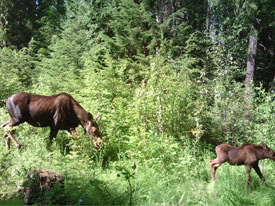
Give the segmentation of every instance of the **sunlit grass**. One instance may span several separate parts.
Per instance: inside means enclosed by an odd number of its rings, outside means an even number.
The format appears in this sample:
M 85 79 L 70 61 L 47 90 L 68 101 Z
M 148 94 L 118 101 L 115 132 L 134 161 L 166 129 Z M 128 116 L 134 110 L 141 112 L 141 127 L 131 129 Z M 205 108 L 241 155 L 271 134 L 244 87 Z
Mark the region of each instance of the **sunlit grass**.
M 274 176 L 268 174 L 266 183 L 262 183 L 253 171 L 252 173 L 251 188 L 245 189 L 245 169 L 243 166 L 235 167 L 225 164 L 218 169 L 215 182 L 210 180 L 210 173 L 208 173 L 208 179 L 199 175 L 209 171 L 207 161 L 199 162 L 200 167 L 196 167 L 188 172 L 182 169 L 181 163 L 172 170 L 161 170 L 159 161 L 154 165 L 150 162 L 144 162 L 140 163 L 136 161 L 137 165 L 134 176 L 131 180 L 133 201 L 133 205 L 239 205 L 274 205 L 274 189 L 272 185 Z M 30 147 L 26 151 L 20 152 L 14 150 L 9 155 L 11 162 L 8 172 L 11 181 L 2 181 L 1 185 L 5 187 L 5 194 L 10 194 L 19 188 L 27 171 L 32 168 L 41 167 L 56 171 L 65 177 L 65 189 L 64 193 L 66 197 L 63 204 L 78 204 L 87 205 L 91 204 L 124 205 L 128 205 L 130 193 L 129 184 L 116 168 L 115 166 L 121 162 L 115 162 L 111 164 L 106 168 L 99 167 L 93 160 L 83 159 L 81 156 L 71 155 L 64 156 L 58 152 L 53 152 L 53 156 L 49 159 L 48 154 L 43 155 L 33 154 L 29 152 L 34 150 Z M 270 173 L 274 170 L 274 166 L 269 162 L 265 162 L 264 174 Z M 132 165 L 132 160 L 124 160 L 123 165 Z M 190 159 L 190 161 L 195 161 L 195 159 Z M 2 186 L 1 194 L 3 194 Z
M 20 152 L 13 144 L 9 152 L 5 147 L 4 141 L 0 141 L 0 205 L 20 205 L 22 198 L 18 193 L 29 170 L 41 167 L 55 171 L 64 176 L 65 180 L 64 198 L 60 204 L 73 205 L 129 205 L 131 196 L 133 205 L 207 205 L 211 206 L 230 205 L 260 205 L 271 206 L 275 205 L 275 176 L 274 172 L 275 166 L 271 160 L 260 161 L 260 166 L 266 181 L 262 182 L 252 169 L 251 176 L 251 186 L 246 190 L 245 183 L 245 166 L 232 166 L 226 163 L 217 169 L 215 182 L 211 181 L 208 161 L 215 155 L 205 148 L 184 148 L 176 144 L 165 150 L 170 143 L 162 142 L 163 146 L 152 142 L 151 147 L 161 148 L 162 153 L 157 154 L 157 150 L 139 160 L 139 153 L 128 156 L 122 154 L 114 161 L 104 162 L 104 152 L 96 152 L 90 147 L 88 138 L 83 137 L 78 140 L 70 140 L 66 132 L 61 132 L 54 143 L 52 153 L 47 148 L 49 128 L 36 128 L 25 124 L 17 128 L 16 138 L 24 146 Z M 67 143 L 70 148 L 67 152 L 62 151 Z M 3 114 L 0 120 L 7 119 L 7 115 Z M 134 175 L 127 177 L 127 172 Z M 4 135 L 1 130 L 0 135 Z

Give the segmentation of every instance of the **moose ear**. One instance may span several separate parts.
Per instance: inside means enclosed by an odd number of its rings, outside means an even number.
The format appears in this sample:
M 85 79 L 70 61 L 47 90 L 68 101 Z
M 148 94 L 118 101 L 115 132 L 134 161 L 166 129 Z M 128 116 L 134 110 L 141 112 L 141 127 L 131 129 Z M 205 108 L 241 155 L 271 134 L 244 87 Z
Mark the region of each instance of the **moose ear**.
M 98 119 L 100 115 L 98 113 L 94 119 L 94 121 L 98 121 L 96 120 Z
M 262 143 L 261 143 L 264 149 L 267 149 L 268 148 L 266 144 L 262 141 Z
M 88 113 L 88 120 L 92 120 L 93 118 L 92 114 L 89 112 Z

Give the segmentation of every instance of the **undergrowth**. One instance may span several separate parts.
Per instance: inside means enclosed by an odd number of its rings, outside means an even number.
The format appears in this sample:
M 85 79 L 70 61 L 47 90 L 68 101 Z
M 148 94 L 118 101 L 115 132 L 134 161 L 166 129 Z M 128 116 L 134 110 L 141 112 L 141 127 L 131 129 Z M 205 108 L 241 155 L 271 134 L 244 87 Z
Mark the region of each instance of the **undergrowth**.
M 48 194 L 50 200 L 49 205 L 189 205 L 262 205 L 271 206 L 275 205 L 275 176 L 274 172 L 275 166 L 271 160 L 260 160 L 260 167 L 266 179 L 263 183 L 252 169 L 251 176 L 251 184 L 249 189 L 245 189 L 245 166 L 232 166 L 225 164 L 218 168 L 215 182 L 211 181 L 208 161 L 215 158 L 214 146 L 200 140 L 200 134 L 205 130 L 199 121 L 192 137 L 188 132 L 173 136 L 158 130 L 142 130 L 142 126 L 131 123 L 132 127 L 119 128 L 120 123 L 116 113 L 112 113 L 108 116 L 113 123 L 100 129 L 107 134 L 102 149 L 98 151 L 94 149 L 87 136 L 79 127 L 77 136 L 72 140 L 65 131 L 60 131 L 51 148 L 47 148 L 49 132 L 49 128 L 36 128 L 26 124 L 22 124 L 16 127 L 15 137 L 22 146 L 21 150 L 18 150 L 13 143 L 10 150 L 6 150 L 4 140 L 0 142 L 0 205 L 23 205 L 22 183 L 30 170 L 38 168 L 45 168 L 56 172 L 64 176 L 65 182 L 64 189 Z M 270 105 L 265 101 L 255 114 L 267 114 L 262 118 L 257 119 L 253 127 L 246 127 L 257 136 L 256 143 L 265 138 L 270 147 L 274 146 L 273 136 L 271 132 L 274 119 L 270 114 Z M 0 122 L 8 121 L 8 115 L 5 109 L 0 108 Z M 243 137 L 234 140 L 241 143 Z M 0 130 L 0 136 L 4 136 L 4 131 Z M 36 202 L 36 205 L 41 205 L 41 202 Z M 132 121 L 128 115 L 128 121 Z M 133 130 L 128 133 L 128 129 Z
M 261 168 L 266 179 L 266 183 L 262 183 L 254 171 L 252 174 L 251 187 L 247 190 L 245 187 L 245 170 L 244 166 L 234 167 L 224 163 L 217 171 L 215 183 L 210 180 L 210 174 L 207 161 L 215 156 L 211 152 L 198 154 L 193 152 L 191 148 L 186 148 L 181 150 L 176 154 L 177 158 L 170 164 L 163 159 L 157 158 L 139 161 L 138 159 L 132 159 L 122 155 L 117 161 L 110 162 L 104 165 L 102 154 L 99 153 L 90 158 L 84 157 L 80 154 L 76 154 L 72 153 L 65 155 L 57 149 L 54 152 L 50 153 L 43 149 L 39 150 L 37 144 L 31 145 L 27 145 L 24 150 L 19 151 L 14 147 L 7 151 L 2 141 L 0 145 L 2 151 L 0 161 L 1 174 L 0 189 L 1 201 L 0 205 L 18 205 L 22 204 L 22 197 L 19 193 L 23 180 L 29 170 L 36 168 L 46 168 L 57 172 L 64 176 L 65 180 L 65 188 L 62 192 L 62 197 L 57 204 L 72 205 L 188 205 L 274 205 L 275 198 L 274 189 L 274 165 L 268 160 L 261 162 Z M 39 131 L 36 137 L 30 137 L 30 139 L 39 138 Z M 46 145 L 45 140 L 41 139 L 42 144 Z

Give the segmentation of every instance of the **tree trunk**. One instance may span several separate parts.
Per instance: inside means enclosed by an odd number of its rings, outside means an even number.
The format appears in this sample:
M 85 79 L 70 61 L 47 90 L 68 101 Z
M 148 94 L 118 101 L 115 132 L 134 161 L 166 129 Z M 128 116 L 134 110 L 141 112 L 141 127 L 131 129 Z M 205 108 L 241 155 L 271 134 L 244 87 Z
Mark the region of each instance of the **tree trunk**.
M 206 24 L 205 29 L 207 37 L 209 35 L 210 27 L 210 8 L 208 4 L 208 1 L 205 1 L 205 6 L 206 20 Z
M 245 94 L 246 114 L 246 115 L 248 119 L 250 119 L 251 113 L 250 111 L 252 106 L 251 104 L 252 96 L 252 91 L 253 81 L 255 69 L 255 63 L 257 52 L 257 47 L 258 39 L 257 41 L 258 36 L 258 32 L 254 25 L 251 26 L 251 31 L 249 39 L 248 52 L 247 66 L 245 84 L 246 89 Z
M 257 51 L 257 41 L 258 33 L 254 25 L 252 25 L 251 29 L 250 40 L 249 38 L 248 54 L 247 65 L 247 69 L 245 83 L 246 89 L 248 89 L 252 86 L 251 85 L 253 82 L 255 67 L 255 62 Z
M 177 3 L 173 0 L 161 0 L 156 3 L 156 21 L 158 24 L 162 24 L 172 13 L 176 11 L 175 4 Z

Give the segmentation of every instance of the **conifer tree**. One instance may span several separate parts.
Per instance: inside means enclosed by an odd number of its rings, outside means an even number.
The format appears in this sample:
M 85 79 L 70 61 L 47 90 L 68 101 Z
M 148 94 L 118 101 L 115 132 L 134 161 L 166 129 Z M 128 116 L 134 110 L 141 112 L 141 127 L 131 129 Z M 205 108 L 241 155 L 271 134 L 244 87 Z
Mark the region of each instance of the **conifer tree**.
M 6 0 L 1 0 L 0 5 L 0 47 L 14 46 L 19 49 L 27 46 L 33 34 L 34 29 L 35 11 L 35 0 L 24 0 L 26 1 L 16 0 L 12 1 Z

